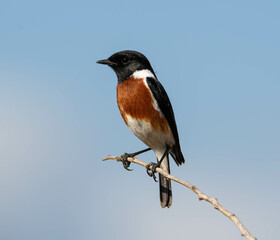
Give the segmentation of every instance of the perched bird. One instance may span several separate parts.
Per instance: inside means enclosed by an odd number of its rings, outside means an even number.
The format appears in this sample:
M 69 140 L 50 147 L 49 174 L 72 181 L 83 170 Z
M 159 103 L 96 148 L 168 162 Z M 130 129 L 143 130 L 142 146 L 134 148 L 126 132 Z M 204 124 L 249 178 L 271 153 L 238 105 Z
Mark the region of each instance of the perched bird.
M 107 59 L 96 62 L 110 66 L 115 72 L 118 78 L 117 91 L 117 101 L 120 112 L 126 124 L 133 133 L 150 148 L 131 154 L 124 154 L 122 158 L 124 166 L 127 170 L 129 163 L 125 158 L 132 157 L 152 149 L 155 153 L 157 158 L 157 163 L 150 163 L 147 168 L 147 173 L 155 178 L 155 169 L 159 167 L 170 174 L 169 157 L 169 153 L 173 158 L 178 166 L 185 162 L 180 146 L 178 132 L 172 107 L 166 91 L 158 80 L 155 73 L 152 68 L 150 63 L 144 55 L 136 51 L 130 51 L 126 50 L 115 53 Z M 170 207 L 172 203 L 171 181 L 159 174 L 160 194 L 161 207 Z

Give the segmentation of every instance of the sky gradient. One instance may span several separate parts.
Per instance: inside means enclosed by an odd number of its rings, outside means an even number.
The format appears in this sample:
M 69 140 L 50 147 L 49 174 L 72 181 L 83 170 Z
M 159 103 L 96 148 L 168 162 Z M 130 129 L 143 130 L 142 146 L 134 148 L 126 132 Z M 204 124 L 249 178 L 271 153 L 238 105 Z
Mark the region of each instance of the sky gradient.
M 279 176 L 280 158 L 280 73 L 279 69 L 280 57 L 280 1 L 167 1 L 51 1 L 15 1 L 0 2 L 0 222 L 0 240 L 44 240 L 57 239 L 64 240 L 121 239 L 125 240 L 156 239 L 204 239 L 229 240 L 242 239 L 236 226 L 206 202 L 199 202 L 195 194 L 180 185 L 173 183 L 173 204 L 171 209 L 161 209 L 159 199 L 158 184 L 146 175 L 144 168 L 132 164 L 133 172 L 124 171 L 120 163 L 100 160 L 109 154 L 118 155 L 143 149 L 144 145 L 125 126 L 116 104 L 116 76 L 112 70 L 94 62 L 108 57 L 116 51 L 128 49 L 140 51 L 148 57 L 159 79 L 165 88 L 173 105 L 183 152 L 187 163 L 179 168 L 172 161 L 170 170 L 174 175 L 191 182 L 207 194 L 218 199 L 222 205 L 237 215 L 251 233 L 259 239 L 280 239 L 279 217 L 280 209 Z M 140 159 L 147 162 L 156 161 L 153 152 L 143 154 Z

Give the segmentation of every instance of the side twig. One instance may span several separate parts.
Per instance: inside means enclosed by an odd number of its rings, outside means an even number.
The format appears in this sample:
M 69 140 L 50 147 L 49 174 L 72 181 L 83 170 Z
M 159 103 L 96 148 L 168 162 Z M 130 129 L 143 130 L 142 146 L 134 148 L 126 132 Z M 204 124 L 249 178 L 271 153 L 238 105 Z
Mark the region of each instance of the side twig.
M 179 183 L 185 186 L 197 194 L 199 200 L 204 200 L 208 202 L 213 205 L 215 209 L 216 209 L 222 213 L 232 221 L 237 226 L 240 231 L 242 236 L 247 238 L 249 240 L 257 240 L 256 238 L 252 236 L 242 223 L 237 217 L 236 215 L 230 212 L 220 204 L 216 198 L 209 197 L 209 196 L 205 194 L 201 191 L 194 185 L 193 185 L 186 181 L 180 179 L 167 173 L 160 168 L 156 168 L 156 171 L 167 178 L 174 181 Z M 127 160 L 136 164 L 146 167 L 148 164 L 136 158 L 128 158 Z M 103 159 L 103 161 L 111 159 L 118 161 L 121 161 L 120 157 L 108 155 L 108 156 Z

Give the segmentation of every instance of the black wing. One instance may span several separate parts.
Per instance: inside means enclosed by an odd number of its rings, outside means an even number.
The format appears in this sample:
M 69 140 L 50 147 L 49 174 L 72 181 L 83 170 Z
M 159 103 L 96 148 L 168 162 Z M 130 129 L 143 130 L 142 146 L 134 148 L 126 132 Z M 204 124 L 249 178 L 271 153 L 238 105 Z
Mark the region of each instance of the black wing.
M 157 79 L 149 77 L 147 77 L 146 80 L 149 87 L 153 95 L 156 100 L 161 111 L 164 116 L 169 124 L 175 140 L 175 144 L 171 150 L 170 154 L 178 165 L 179 165 L 185 162 L 184 158 L 182 154 L 180 146 L 178 133 L 176 124 L 174 114 L 171 103 L 165 90 L 161 84 Z

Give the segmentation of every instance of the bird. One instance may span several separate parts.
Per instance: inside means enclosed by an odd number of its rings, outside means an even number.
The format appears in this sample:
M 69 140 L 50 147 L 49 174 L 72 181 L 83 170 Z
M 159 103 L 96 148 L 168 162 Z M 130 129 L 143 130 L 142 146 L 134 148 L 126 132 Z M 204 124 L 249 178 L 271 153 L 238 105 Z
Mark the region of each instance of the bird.
M 115 53 L 107 59 L 97 61 L 98 64 L 105 64 L 113 69 L 117 76 L 117 102 L 119 110 L 124 121 L 128 127 L 134 134 L 137 137 L 148 146 L 148 148 L 131 154 L 126 153 L 121 157 L 124 167 L 128 170 L 130 162 L 127 161 L 127 157 L 133 157 L 146 151 L 153 150 L 157 158 L 157 163 L 151 163 L 147 165 L 147 174 L 156 180 L 155 174 L 157 166 L 158 167 L 170 174 L 169 153 L 172 157 L 178 166 L 186 162 L 181 150 L 176 122 L 172 106 L 168 96 L 164 88 L 158 79 L 148 59 L 142 53 L 131 50 L 123 50 Z M 172 197 L 171 180 L 159 174 L 160 203 L 162 208 L 166 207 L 170 208 L 172 204 Z

